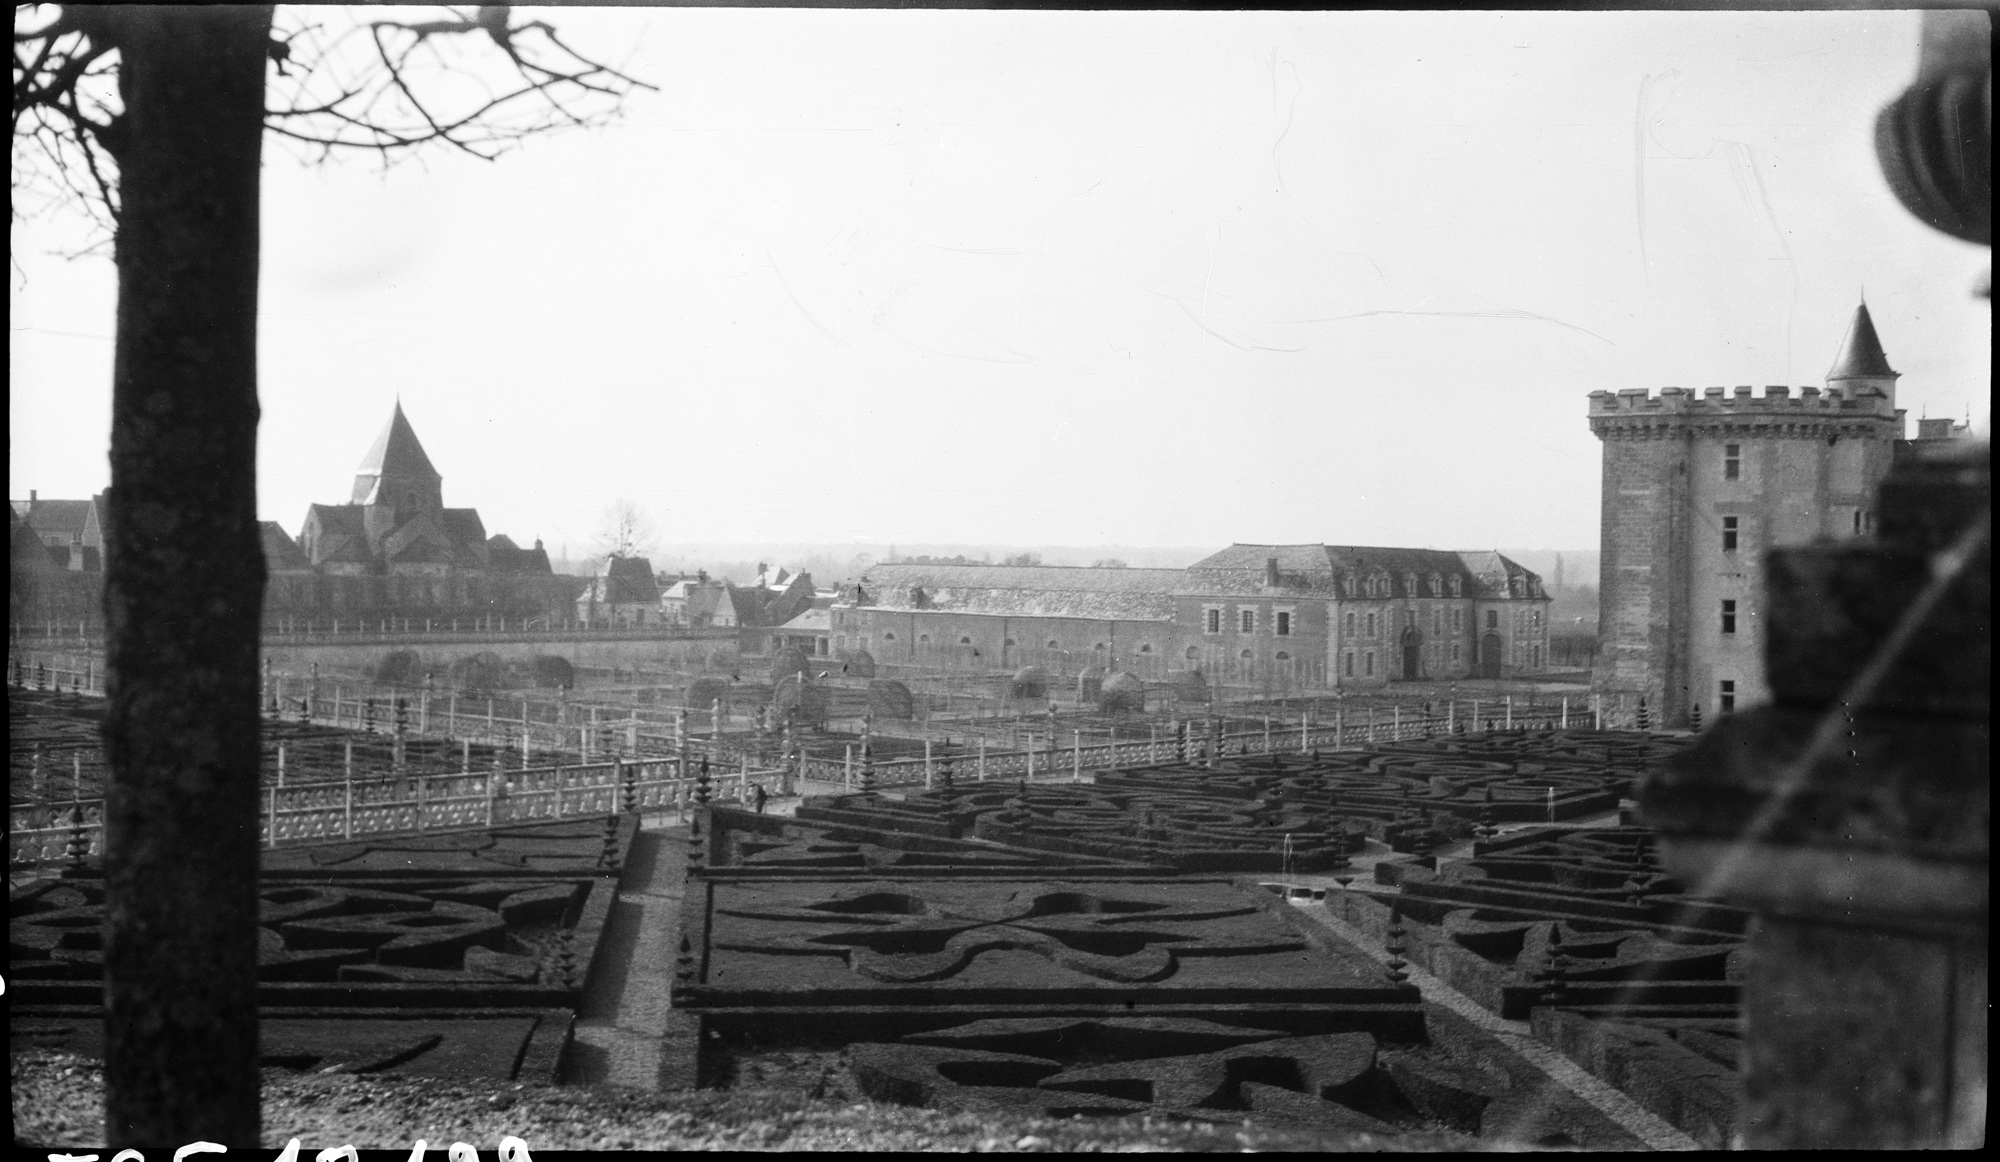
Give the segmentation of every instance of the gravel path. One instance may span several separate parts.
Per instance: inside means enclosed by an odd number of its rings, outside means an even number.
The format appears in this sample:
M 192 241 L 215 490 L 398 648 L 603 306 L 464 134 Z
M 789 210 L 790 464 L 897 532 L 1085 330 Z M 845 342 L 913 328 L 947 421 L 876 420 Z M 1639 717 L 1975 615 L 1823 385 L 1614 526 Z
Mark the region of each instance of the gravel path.
M 623 885 L 605 927 L 575 1026 L 564 1080 L 583 1083 L 606 1083 L 639 1089 L 658 1089 L 662 1065 L 662 1038 L 667 1031 L 675 939 L 685 874 L 686 826 L 670 827 L 649 820 L 653 828 L 638 832 L 621 880 Z
M 307 1075 L 267 1069 L 263 1082 L 263 1147 L 280 1150 L 292 1136 L 301 1139 L 301 1158 L 338 1145 L 407 1151 L 420 1138 L 436 1151 L 461 1140 L 487 1154 L 508 1134 L 522 1138 L 532 1149 L 1034 1151 L 1462 1151 L 1482 1148 L 1470 1139 L 1441 1134 L 1386 1137 L 1354 1133 L 1318 1133 L 1236 1124 L 1208 1125 L 1153 1118 L 1047 1120 L 946 1113 L 859 1101 L 810 1100 L 797 1089 L 655 1093 L 609 1086 L 469 1085 L 408 1076 Z M 101 1068 L 92 1059 L 25 1049 L 11 1056 L 15 1144 L 38 1149 L 103 1148 Z

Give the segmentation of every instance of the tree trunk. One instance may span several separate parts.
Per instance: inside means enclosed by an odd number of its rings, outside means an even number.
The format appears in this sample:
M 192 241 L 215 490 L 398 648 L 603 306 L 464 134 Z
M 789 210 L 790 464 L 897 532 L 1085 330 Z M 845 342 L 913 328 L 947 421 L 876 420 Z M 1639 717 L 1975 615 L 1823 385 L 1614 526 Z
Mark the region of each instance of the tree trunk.
M 119 282 L 105 572 L 108 700 L 103 730 L 110 771 L 105 836 L 106 1132 L 112 1147 L 176 1147 L 202 1139 L 237 1148 L 257 1146 L 260 1126 L 256 989 L 259 827 L 259 632 L 264 576 L 255 505 L 256 371 L 260 154 L 271 7 L 99 9 L 121 58 L 119 80 L 125 110 L 114 138 L 123 204 L 115 245 Z

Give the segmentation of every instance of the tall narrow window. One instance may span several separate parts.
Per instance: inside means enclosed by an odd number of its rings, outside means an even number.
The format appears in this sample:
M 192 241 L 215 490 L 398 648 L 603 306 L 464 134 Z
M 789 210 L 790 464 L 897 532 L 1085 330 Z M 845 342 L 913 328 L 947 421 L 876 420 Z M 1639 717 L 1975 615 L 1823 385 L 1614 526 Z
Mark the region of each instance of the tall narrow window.
M 1347 635 L 1352 636 L 1356 630 L 1356 615 L 1352 612 L 1345 614 L 1345 631 Z
M 1344 659 L 1344 672 L 1346 677 L 1353 677 L 1355 674 L 1354 659 L 1354 653 L 1350 651 L 1345 654 Z
M 1487 628 L 1490 630 L 1498 628 L 1498 612 L 1490 609 L 1487 613 Z
M 1862 530 L 1862 511 L 1858 509 L 1853 512 L 1853 534 L 1857 536 L 1861 534 Z
M 1246 634 L 1253 633 L 1255 628 L 1255 611 L 1250 609 L 1240 610 L 1240 632 Z
M 1734 516 L 1726 516 L 1721 518 L 1722 532 L 1722 552 L 1734 552 L 1738 549 L 1739 526 L 1739 518 Z
M 1291 612 L 1281 611 L 1275 614 L 1275 635 L 1280 636 L 1289 636 L 1291 632 Z
M 1721 713 L 1731 713 L 1735 710 L 1736 684 L 1734 680 L 1720 680 L 1719 685 L 1718 703 Z
M 1740 480 L 1740 444 L 1726 444 L 1724 448 L 1723 475 L 1725 480 Z
M 1722 599 L 1721 604 L 1721 632 L 1725 634 L 1732 634 L 1736 633 L 1737 602 L 1732 599 Z
M 1366 631 L 1369 637 L 1375 636 L 1376 632 L 1376 614 L 1368 613 L 1366 621 Z
M 1372 676 L 1374 671 L 1374 662 L 1375 656 L 1373 651 L 1368 651 L 1365 655 L 1365 676 Z
M 1205 632 L 1209 634 L 1220 634 L 1220 618 L 1221 614 L 1219 609 L 1210 609 L 1205 612 Z

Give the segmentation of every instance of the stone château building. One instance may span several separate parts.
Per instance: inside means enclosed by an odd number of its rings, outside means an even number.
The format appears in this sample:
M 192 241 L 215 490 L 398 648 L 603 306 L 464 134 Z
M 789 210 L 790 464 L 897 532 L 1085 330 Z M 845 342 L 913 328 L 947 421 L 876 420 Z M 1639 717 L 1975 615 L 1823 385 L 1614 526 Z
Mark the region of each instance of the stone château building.
M 1763 664 L 1763 561 L 1772 547 L 1868 535 L 1874 528 L 1873 496 L 1901 446 L 1905 413 L 1896 406 L 1896 381 L 1865 303 L 1857 308 L 1824 387 L 1726 388 L 1599 391 L 1590 393 L 1589 424 L 1603 442 L 1600 589 L 1600 647 L 1593 679 L 1599 692 L 1635 700 L 1644 696 L 1659 722 L 1685 726 L 1696 706 L 1708 717 L 1764 702 L 1769 695 Z M 1944 421 L 1935 435 L 1954 436 L 1951 421 Z
M 1234 545 L 1183 570 L 1033 566 L 879 564 L 843 589 L 830 613 L 834 652 L 864 651 L 879 663 L 992 672 L 1034 665 L 1065 675 L 1094 668 L 1157 680 L 1193 670 L 1212 683 L 1284 691 L 1382 686 L 1390 681 L 1518 676 L 1546 670 L 1549 598 L 1538 576 L 1497 553 L 1312 545 Z

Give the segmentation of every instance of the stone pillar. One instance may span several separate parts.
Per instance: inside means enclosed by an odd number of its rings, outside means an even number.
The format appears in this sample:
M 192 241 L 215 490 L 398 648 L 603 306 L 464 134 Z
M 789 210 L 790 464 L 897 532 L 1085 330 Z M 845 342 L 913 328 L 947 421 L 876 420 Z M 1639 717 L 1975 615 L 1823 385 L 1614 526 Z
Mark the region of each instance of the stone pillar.
M 1768 557 L 1765 652 L 1773 702 L 1714 721 L 1697 745 L 1650 778 L 1639 793 L 1644 820 L 1661 830 L 1666 870 L 1697 896 L 1719 896 L 1756 912 L 1744 958 L 1743 1144 L 1752 1148 L 1978 1148 L 1985 1131 L 1990 771 L 1990 467 L 1984 442 L 1956 441 L 1912 455 L 1883 482 L 1878 503 L 1880 537 L 1779 550 Z

